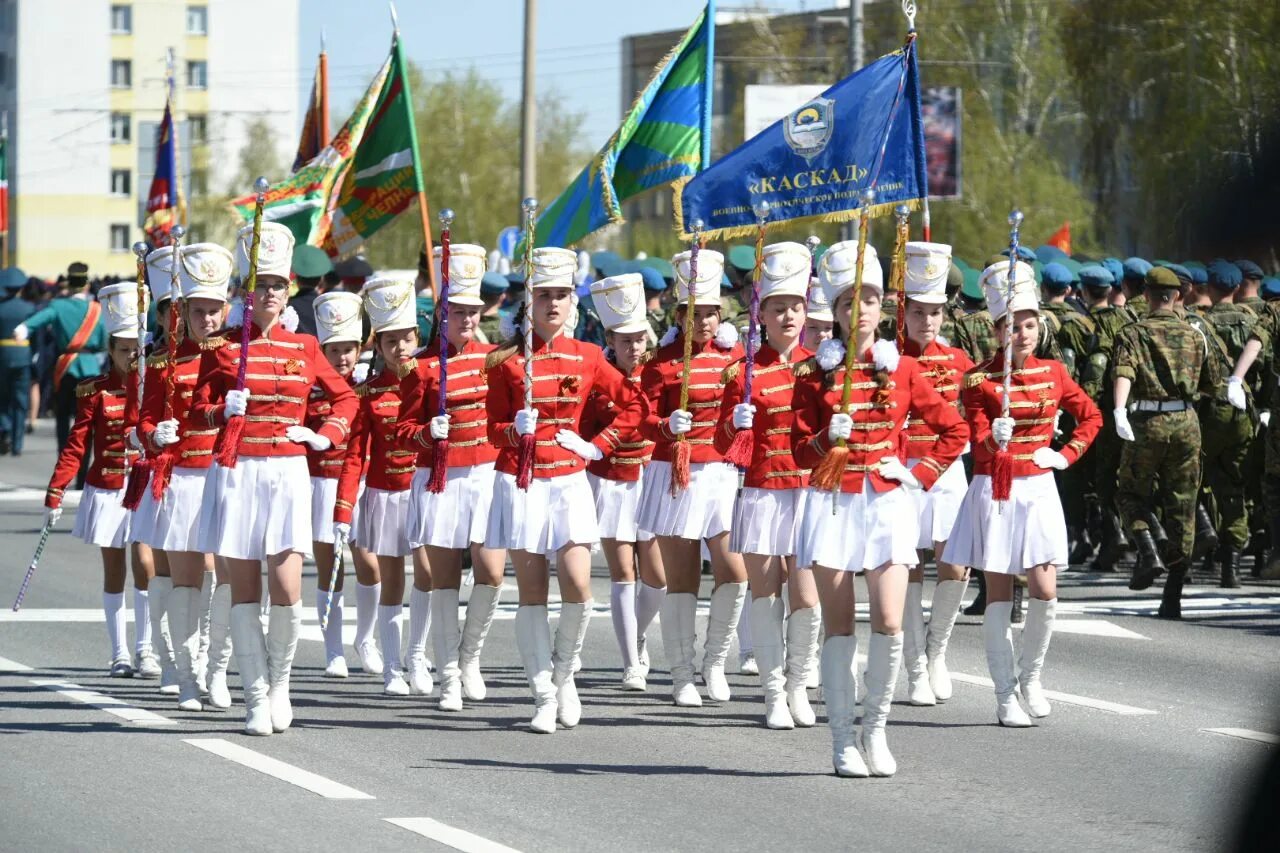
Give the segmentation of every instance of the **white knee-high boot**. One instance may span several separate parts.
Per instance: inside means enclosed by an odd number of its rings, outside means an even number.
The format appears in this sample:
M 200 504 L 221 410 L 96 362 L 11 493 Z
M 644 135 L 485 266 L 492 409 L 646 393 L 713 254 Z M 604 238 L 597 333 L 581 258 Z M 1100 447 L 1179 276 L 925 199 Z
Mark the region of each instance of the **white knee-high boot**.
M 983 630 L 989 671 L 994 684 L 994 689 L 997 701 L 997 719 L 1000 725 L 1011 727 L 1028 727 L 1033 723 L 1018 703 L 1017 694 L 1017 680 L 1014 664 L 1014 651 L 1011 632 L 1011 621 L 1012 602 L 988 602 L 984 613 Z
M 199 615 L 197 610 L 201 591 L 194 587 L 183 586 L 174 588 L 169 595 L 168 610 L 170 629 L 175 651 L 175 664 L 177 669 L 179 684 L 178 704 L 180 709 L 187 711 L 201 711 L 202 707 L 195 668 L 195 659 L 198 653 L 199 633 Z
M 652 587 L 642 581 L 637 582 L 636 605 L 637 635 L 637 658 L 641 676 L 647 678 L 650 668 L 650 657 L 647 650 L 646 634 L 653 621 L 661 610 L 666 594 L 666 587 Z
M 342 590 L 335 590 L 331 596 L 327 589 L 316 589 L 316 602 L 317 616 L 325 619 L 323 630 L 323 638 L 326 660 L 325 678 L 346 678 L 349 674 L 343 651 L 342 632 L 344 617 L 344 594 Z
M 227 685 L 226 675 L 232 653 L 231 612 L 231 588 L 229 583 L 217 584 L 214 590 L 210 616 L 210 636 L 209 659 L 207 674 L 209 693 L 207 707 L 219 710 L 230 708 L 232 701 Z
M 357 582 L 356 587 L 357 621 L 355 636 L 353 644 L 362 670 L 369 674 L 378 675 L 383 674 L 384 662 L 374 639 L 375 628 L 377 621 L 381 584 L 365 585 Z
M 384 659 L 383 667 L 384 693 L 399 696 L 409 695 L 410 689 L 404 678 L 401 650 L 401 621 L 403 606 L 399 604 L 378 606 L 377 621 Z
M 823 695 L 832 737 L 833 765 L 837 775 L 845 777 L 866 778 L 870 773 L 857 747 L 855 727 L 857 696 L 857 680 L 854 668 L 857 643 L 855 635 L 844 636 L 828 636 L 822 645 L 820 661 Z
M 266 641 L 269 653 L 269 704 L 272 729 L 276 732 L 283 732 L 291 726 L 293 715 L 290 699 L 290 676 L 292 664 L 296 651 L 301 620 L 302 605 L 300 601 L 290 605 L 273 605 L 270 610 L 268 630 Z
M 870 638 L 866 679 L 867 693 L 864 703 L 861 738 L 867 765 L 873 776 L 891 776 L 896 773 L 897 765 L 888 747 L 885 728 L 902 659 L 903 634 L 887 635 L 873 632 Z
M 149 581 L 148 598 L 148 613 L 151 626 L 152 647 L 160 666 L 160 692 L 167 695 L 176 695 L 178 691 L 177 672 L 173 657 L 173 651 L 169 632 L 163 622 L 167 612 L 169 597 L 174 587 L 170 577 L 155 576 Z
M 931 706 L 937 703 L 929 682 L 928 673 L 926 636 L 922 600 L 923 583 L 908 582 L 903 617 L 903 660 L 908 682 L 908 693 L 910 704 L 918 706 Z
M 551 637 L 546 605 L 528 605 L 518 607 L 515 620 L 518 646 L 535 705 L 534 715 L 529 724 L 530 730 L 537 733 L 554 733 L 556 729 L 557 708 L 557 690 L 554 682 Z
M 807 687 L 819 632 L 819 617 L 815 608 L 803 608 L 790 612 L 786 624 L 786 656 L 787 660 L 786 681 L 786 696 L 792 719 L 798 727 L 812 727 L 816 722 L 816 716 L 809 702 Z
M 440 681 L 440 691 L 439 708 L 444 711 L 456 712 L 464 709 L 459 660 L 461 639 L 458 614 L 459 589 L 434 589 L 430 595 L 433 627 L 432 634 L 436 666 Z M 425 670 L 425 658 L 421 663 Z
M 746 675 L 758 675 L 761 671 L 754 649 L 754 634 L 752 628 L 752 607 L 745 601 L 737 624 L 736 633 L 739 645 L 739 673 Z
M 137 663 L 137 674 L 146 677 L 154 677 L 154 654 L 152 648 L 152 633 L 149 612 L 149 591 L 134 587 L 132 601 L 135 629 L 134 657 Z M 144 671 L 150 671 L 150 676 L 146 675 Z
M 1043 600 L 1032 598 L 1029 602 L 1022 637 L 1022 645 L 1020 657 L 1020 689 L 1031 717 L 1041 718 L 1049 716 L 1051 709 L 1040 682 L 1041 674 L 1052 635 L 1056 608 L 1056 600 Z
M 574 728 L 581 719 L 581 704 L 577 694 L 574 676 L 584 643 L 593 605 L 591 600 L 581 603 L 563 602 L 554 639 L 553 665 L 554 669 L 553 678 L 557 688 L 558 722 L 567 728 Z
M 115 677 L 132 677 L 134 673 L 127 647 L 126 632 L 126 621 L 124 611 L 124 594 L 103 592 L 103 608 L 109 643 L 111 647 L 111 657 L 110 676 Z
M 952 698 L 953 688 L 945 658 L 947 647 L 959 613 L 959 608 L 968 585 L 968 578 L 962 581 L 948 580 L 939 581 L 934 588 L 927 633 L 926 650 L 929 681 L 937 702 L 944 702 Z
M 672 692 L 675 705 L 683 707 L 701 707 L 702 700 L 694 684 L 694 665 L 696 630 L 696 596 L 688 593 L 667 593 L 662 605 L 661 632 L 672 680 Z
M 430 695 L 435 687 L 426 653 L 426 646 L 429 637 L 433 634 L 432 625 L 437 619 L 437 607 L 436 602 L 442 591 L 426 591 L 412 587 L 410 599 L 410 616 L 409 647 L 406 656 L 407 673 L 410 692 L 419 695 Z M 437 666 L 442 667 L 443 663 L 437 661 Z M 437 660 L 440 653 L 436 650 Z
M 735 583 L 724 583 L 711 594 L 707 633 L 704 648 L 702 675 L 707 688 L 708 697 L 715 701 L 726 702 L 731 698 L 731 691 L 725 675 L 725 662 L 730 649 L 731 641 L 742 612 L 748 586 L 747 582 Z
M 216 581 L 213 572 L 204 572 L 197 602 L 198 608 L 198 641 L 195 667 L 197 683 L 202 694 L 208 694 L 208 663 L 211 638 L 211 614 L 214 589 Z
M 487 696 L 487 690 L 480 667 L 480 657 L 484 643 L 493 621 L 500 601 L 501 587 L 475 584 L 472 588 L 469 596 L 459 651 L 459 664 L 463 696 L 469 701 L 481 701 Z
M 271 735 L 273 730 L 269 693 L 267 654 L 260 619 L 260 605 L 256 603 L 246 603 L 232 606 L 230 613 L 231 630 L 238 667 L 241 676 L 246 710 L 245 734 L 253 735 Z
M 622 683 L 627 690 L 644 691 L 646 684 L 640 670 L 639 657 L 639 637 L 636 608 L 637 590 L 637 582 L 611 582 L 610 600 L 611 619 L 623 666 Z
M 754 598 L 749 609 L 752 643 L 756 656 L 761 684 L 764 692 L 766 726 L 771 729 L 788 730 L 793 729 L 795 725 L 786 701 L 786 678 L 784 672 L 783 632 L 784 628 L 784 604 L 777 596 Z

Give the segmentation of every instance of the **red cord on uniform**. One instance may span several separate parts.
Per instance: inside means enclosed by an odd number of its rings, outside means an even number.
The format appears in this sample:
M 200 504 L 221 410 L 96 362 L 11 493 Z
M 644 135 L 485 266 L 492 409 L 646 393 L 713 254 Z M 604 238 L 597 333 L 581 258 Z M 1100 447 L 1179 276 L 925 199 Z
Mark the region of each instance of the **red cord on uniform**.
M 122 503 L 123 507 L 130 511 L 138 510 L 142 498 L 145 493 L 154 464 L 150 458 L 141 457 L 134 462 L 129 472 Z
M 174 455 L 171 450 L 167 449 L 152 462 L 153 468 L 151 482 L 151 492 L 153 497 L 157 502 L 161 499 L 170 482 L 174 463 Z
M 517 486 L 522 490 L 527 490 L 531 484 L 533 472 L 536 445 L 535 444 L 535 435 L 531 433 L 520 437 L 518 448 L 518 459 Z
M 238 416 L 228 419 L 218 437 L 214 450 L 214 461 L 224 468 L 234 468 L 238 457 L 239 446 L 244 433 L 244 416 Z
M 1013 461 L 1012 456 L 1007 449 L 1000 449 L 994 456 L 992 479 L 992 498 L 997 501 L 1005 501 L 1010 498 L 1013 475 Z
M 427 492 L 438 494 L 443 492 L 447 483 L 447 475 L 449 452 L 449 442 L 447 438 L 433 441 L 432 450 L 432 470 L 427 486 Z

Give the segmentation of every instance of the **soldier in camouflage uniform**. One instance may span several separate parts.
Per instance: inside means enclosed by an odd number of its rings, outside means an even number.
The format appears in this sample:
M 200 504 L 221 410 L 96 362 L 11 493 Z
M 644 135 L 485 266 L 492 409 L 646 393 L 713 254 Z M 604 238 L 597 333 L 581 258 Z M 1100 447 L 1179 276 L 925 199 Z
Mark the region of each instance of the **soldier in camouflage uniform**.
M 939 331 L 939 336 L 945 340 L 949 346 L 955 346 L 955 325 L 957 320 L 963 313 L 958 297 L 964 282 L 964 275 L 962 270 L 953 264 L 949 270 L 946 288 L 947 301 L 944 307 L 944 315 L 942 324 Z
M 985 306 L 957 318 L 955 325 L 955 339 L 951 344 L 963 350 L 977 365 L 994 358 L 999 346 L 993 321 Z M 1051 327 L 1052 321 L 1041 312 L 1040 341 L 1035 352 L 1035 357 L 1062 361 L 1062 356 Z M 987 265 L 1006 260 L 1005 255 L 996 255 L 989 261 Z
M 1122 287 L 1124 298 L 1121 304 L 1128 308 L 1131 314 L 1137 319 L 1144 317 L 1147 311 L 1147 302 L 1144 293 L 1144 284 L 1146 275 L 1153 265 L 1141 258 L 1132 257 L 1125 260 L 1123 264 L 1123 272 Z
M 1180 598 L 1194 543 L 1194 501 L 1200 478 L 1201 432 L 1193 407 L 1198 395 L 1212 395 L 1223 379 L 1208 356 L 1208 344 L 1204 336 L 1173 311 L 1180 284 L 1176 275 L 1168 269 L 1155 268 L 1146 277 L 1146 293 L 1150 310 L 1147 317 L 1120 330 L 1114 346 L 1114 417 L 1118 436 L 1125 441 L 1119 475 L 1119 498 L 1122 514 L 1140 553 L 1129 588 L 1139 590 L 1148 588 L 1167 566 L 1168 572 L 1158 613 L 1161 618 L 1181 619 Z M 1164 531 L 1163 563 L 1154 538 Z M 1163 525 L 1156 523 L 1154 508 L 1163 515 Z
M 741 244 L 730 247 L 727 257 L 722 285 L 721 306 L 721 323 L 728 323 L 736 327 L 746 325 L 748 321 L 748 307 L 751 291 L 751 278 L 754 272 L 755 260 L 755 246 Z
M 1260 294 L 1260 288 L 1265 275 L 1262 270 L 1255 262 L 1245 259 L 1234 261 L 1235 266 L 1240 270 L 1242 278 L 1241 284 L 1234 297 L 1236 303 L 1247 306 L 1260 316 L 1265 309 L 1265 301 Z
M 1275 386 L 1262 381 L 1272 370 L 1273 349 L 1266 347 L 1255 374 L 1259 381 L 1254 387 L 1254 403 L 1259 412 L 1256 435 L 1251 443 L 1244 470 L 1250 472 L 1261 471 L 1265 464 L 1264 449 L 1268 436 L 1270 397 Z M 1247 552 L 1252 558 L 1252 575 L 1258 576 L 1264 560 L 1267 535 L 1267 514 L 1263 512 L 1264 498 L 1262 491 L 1262 477 L 1248 476 L 1246 484 L 1246 498 L 1249 516 L 1250 538 Z M 1260 292 L 1265 275 L 1261 268 L 1251 260 L 1241 259 L 1233 262 L 1242 274 L 1242 282 L 1235 295 L 1236 304 L 1248 307 L 1261 319 L 1270 309 Z
M 481 282 L 481 297 L 484 303 L 479 324 L 478 342 L 496 345 L 502 344 L 500 307 L 509 285 L 506 277 L 496 272 L 485 272 Z

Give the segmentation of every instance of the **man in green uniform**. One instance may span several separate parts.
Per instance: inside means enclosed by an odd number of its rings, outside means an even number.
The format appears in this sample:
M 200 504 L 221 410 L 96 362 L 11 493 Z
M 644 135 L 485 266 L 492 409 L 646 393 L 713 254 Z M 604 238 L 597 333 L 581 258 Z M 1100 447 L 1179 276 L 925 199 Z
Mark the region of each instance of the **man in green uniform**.
M 1261 480 L 1256 474 L 1264 468 L 1264 448 L 1269 432 L 1269 413 L 1277 385 L 1263 381 L 1273 369 L 1274 352 L 1269 346 L 1264 352 L 1256 376 L 1258 381 L 1254 386 L 1254 404 L 1259 413 L 1256 435 L 1251 443 L 1244 470 L 1249 473 L 1246 483 L 1246 498 L 1249 515 L 1250 539 L 1246 554 L 1251 557 L 1251 574 L 1257 577 L 1265 560 L 1265 544 L 1268 538 L 1266 527 L 1267 516 L 1261 509 L 1264 502 Z M 1242 282 L 1235 295 L 1236 304 L 1250 308 L 1260 318 L 1273 308 L 1267 304 L 1261 293 L 1264 274 L 1261 268 L 1251 260 L 1241 259 L 1233 262 L 1242 273 Z
M 1265 301 L 1260 293 L 1262 282 L 1265 276 L 1261 268 L 1251 260 L 1241 259 L 1233 263 L 1239 269 L 1242 275 L 1241 284 L 1235 295 L 1236 304 L 1246 305 L 1259 315 L 1265 310 Z
M 1123 269 L 1122 288 L 1124 299 L 1120 304 L 1125 305 L 1137 320 L 1146 315 L 1147 303 L 1144 293 L 1144 284 L 1146 275 L 1153 265 L 1144 259 L 1137 257 L 1130 257 L 1123 262 Z
M 480 294 L 484 304 L 479 323 L 479 334 L 476 339 L 482 343 L 497 345 L 503 343 L 501 332 L 501 319 L 500 309 L 503 298 L 508 288 L 508 283 L 505 277 L 499 273 L 491 271 L 484 274 L 481 281 Z
M 101 319 L 101 308 L 88 292 L 88 266 L 76 261 L 68 266 L 67 281 L 68 295 L 55 299 L 14 329 L 14 339 L 26 341 L 30 333 L 49 325 L 53 332 L 57 357 L 54 373 L 54 406 L 57 444 L 59 451 L 66 445 L 76 408 L 75 386 L 82 380 L 98 376 L 102 371 L 108 337 Z
M 957 303 L 959 307 L 954 323 L 951 344 L 960 349 L 977 365 L 993 357 L 998 345 L 992 319 L 986 307 L 985 296 L 977 277 L 966 277 L 962 284 Z
M 34 313 L 34 307 L 18 295 L 26 283 L 26 275 L 19 268 L 11 267 L 0 271 L 0 456 L 9 453 L 20 457 L 23 448 L 31 385 L 31 352 L 27 340 L 18 341 L 14 336 L 14 330 Z
M 754 272 L 755 262 L 755 250 L 753 245 L 740 244 L 730 247 L 724 272 L 728 282 L 727 286 L 722 283 L 721 308 L 721 323 L 730 323 L 736 326 L 746 325 L 751 288 L 751 278 Z
M 942 324 L 939 331 L 939 336 L 947 341 L 948 345 L 955 346 L 955 325 L 957 320 L 963 313 L 958 297 L 964 282 L 964 271 L 953 263 L 949 269 L 946 290 L 947 301 L 944 306 L 944 314 Z
M 647 306 L 646 313 L 649 325 L 649 346 L 655 348 L 669 326 L 669 316 L 662 304 L 662 297 L 670 285 L 670 281 L 674 279 L 674 269 L 670 280 L 655 267 L 647 265 L 640 269 Z
M 1208 356 L 1208 344 L 1204 337 L 1173 310 L 1180 284 L 1175 273 L 1162 267 L 1149 270 L 1145 290 L 1150 311 L 1145 318 L 1120 330 L 1115 343 L 1113 415 L 1118 436 L 1125 441 L 1119 473 L 1119 501 L 1124 519 L 1138 547 L 1139 557 L 1129 587 L 1136 590 L 1148 589 L 1167 566 L 1168 573 L 1158 614 L 1161 618 L 1179 619 L 1182 588 L 1189 567 L 1194 537 L 1194 501 L 1200 478 L 1201 432 L 1193 406 L 1198 395 L 1212 395 L 1223 379 Z M 1160 554 L 1155 539 L 1162 530 L 1165 535 Z M 1156 510 L 1163 516 L 1163 524 L 1156 524 Z
M 314 301 L 321 291 L 319 289 L 324 276 L 334 268 L 328 254 L 318 247 L 307 245 L 295 247 L 291 268 L 296 280 L 297 292 L 288 302 L 298 315 L 298 331 L 315 336 L 316 330 L 314 311 Z

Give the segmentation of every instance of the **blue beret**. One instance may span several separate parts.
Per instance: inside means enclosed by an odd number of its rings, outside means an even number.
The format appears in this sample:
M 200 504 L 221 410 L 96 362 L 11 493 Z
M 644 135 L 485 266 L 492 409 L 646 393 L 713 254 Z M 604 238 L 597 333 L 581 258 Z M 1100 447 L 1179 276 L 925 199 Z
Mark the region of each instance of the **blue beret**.
M 1074 280 L 1072 272 L 1065 266 L 1055 261 L 1044 265 L 1041 274 L 1041 284 L 1052 293 L 1062 293 L 1070 288 Z
M 1068 255 L 1056 246 L 1046 244 L 1039 247 L 1034 251 L 1037 259 L 1046 264 L 1063 260 Z
M 1264 299 L 1270 300 L 1280 298 L 1280 278 L 1274 277 L 1267 277 L 1262 280 L 1261 291 Z
M 506 292 L 508 288 L 508 281 L 506 277 L 499 273 L 490 271 L 485 273 L 482 278 L 480 289 L 482 295 L 500 295 Z
M 1038 260 L 1036 253 L 1026 246 L 1020 245 L 1018 248 L 1018 259 L 1030 263 L 1034 262 Z M 1000 254 L 1007 258 L 1010 251 L 1006 248 Z
M 666 280 L 659 271 L 649 266 L 640 266 L 637 271 L 641 275 L 644 289 L 651 292 L 660 292 L 667 289 L 668 285 Z
M 26 284 L 28 279 L 25 273 L 20 269 L 16 267 L 8 267 L 0 271 L 0 288 L 12 291 L 22 289 Z
M 1209 284 L 1220 289 L 1231 291 L 1239 287 L 1243 279 L 1243 274 L 1238 266 L 1222 259 L 1218 259 L 1209 264 L 1207 271 Z
M 1235 266 L 1239 268 L 1244 278 L 1254 278 L 1261 279 L 1265 276 L 1262 270 L 1255 262 L 1245 259 L 1234 261 Z
M 1102 265 L 1094 264 L 1089 264 L 1082 267 L 1078 275 L 1082 285 L 1090 287 L 1110 287 L 1114 282 L 1114 277 L 1111 271 Z
M 1195 285 L 1206 285 L 1208 282 L 1208 275 L 1206 269 L 1202 264 L 1198 266 L 1189 266 L 1187 267 L 1190 274 L 1191 280 Z
M 1124 269 L 1123 262 L 1117 258 L 1111 257 L 1107 257 L 1102 260 L 1101 264 L 1112 276 L 1112 287 L 1119 287 L 1124 277 Z
M 731 281 L 726 273 L 722 272 L 721 285 L 721 289 L 726 290 L 730 290 L 734 288 Z
M 1130 257 L 1123 262 L 1123 279 L 1142 282 L 1153 265 L 1141 258 L 1135 257 Z
M 1190 271 L 1185 266 L 1167 261 L 1160 265 L 1171 271 L 1182 280 L 1187 281 L 1193 281 Z

